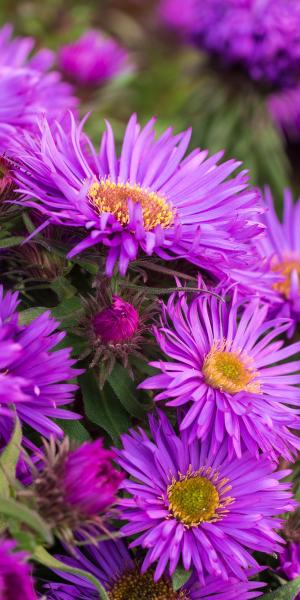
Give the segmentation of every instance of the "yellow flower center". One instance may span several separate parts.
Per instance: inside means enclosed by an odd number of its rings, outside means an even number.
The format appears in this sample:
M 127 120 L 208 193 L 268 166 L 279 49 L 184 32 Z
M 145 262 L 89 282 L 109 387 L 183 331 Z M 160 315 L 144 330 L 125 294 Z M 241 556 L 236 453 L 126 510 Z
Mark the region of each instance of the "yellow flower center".
M 190 600 L 185 592 L 174 592 L 171 581 L 163 576 L 158 582 L 154 582 L 153 577 L 153 569 L 148 570 L 145 574 L 141 574 L 138 569 L 127 571 L 116 581 L 108 595 L 110 600 Z
M 251 359 L 245 355 L 223 349 L 226 347 L 226 342 L 221 344 L 213 346 L 211 350 L 205 359 L 202 370 L 206 383 L 212 387 L 233 394 L 243 391 L 247 391 L 253 393 L 260 393 L 260 385 L 259 381 L 253 381 L 258 377 L 259 373 L 255 371 L 251 363 Z
M 216 509 L 220 506 L 220 500 L 218 491 L 212 482 L 205 477 L 195 474 L 193 475 L 188 475 L 184 478 L 177 481 L 175 479 L 168 489 L 168 493 L 169 507 L 174 517 L 183 523 L 188 526 L 196 526 L 205 521 L 211 521 L 217 519 Z
M 174 212 L 170 204 L 162 197 L 155 193 L 143 188 L 138 185 L 134 185 L 127 183 L 116 183 L 112 182 L 108 179 L 103 179 L 92 184 L 89 190 L 88 195 L 91 202 L 94 207 L 100 214 L 105 213 L 113 214 L 122 226 L 126 226 L 129 221 L 129 212 L 128 203 L 129 199 L 134 203 L 139 203 L 142 210 L 144 228 L 148 231 L 153 230 L 158 224 L 163 228 L 169 227 L 172 223 L 174 219 Z
M 300 280 L 300 261 L 294 260 L 287 260 L 272 266 L 272 271 L 277 272 L 286 278 L 282 281 L 277 282 L 272 286 L 275 290 L 287 298 L 289 298 L 291 289 L 291 273 L 295 270 Z

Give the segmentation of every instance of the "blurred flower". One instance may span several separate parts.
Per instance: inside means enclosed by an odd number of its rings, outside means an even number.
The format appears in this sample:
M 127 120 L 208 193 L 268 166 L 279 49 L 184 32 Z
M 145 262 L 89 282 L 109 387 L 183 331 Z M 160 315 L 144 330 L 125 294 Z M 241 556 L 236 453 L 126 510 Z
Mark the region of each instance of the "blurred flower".
M 133 561 L 123 541 L 119 540 L 113 541 L 108 540 L 92 546 L 86 545 L 82 550 L 74 549 L 72 556 L 61 555 L 56 558 L 73 567 L 86 570 L 89 564 L 89 572 L 93 574 L 107 590 L 110 600 L 141 600 L 145 599 L 168 600 L 234 600 L 238 597 L 247 600 L 259 595 L 258 589 L 262 584 L 255 582 L 241 581 L 231 576 L 227 582 L 217 577 L 209 577 L 206 585 L 202 586 L 193 577 L 175 593 L 170 577 L 164 576 L 156 583 L 153 579 L 153 570 L 149 569 L 146 573 L 142 574 L 137 562 Z M 65 579 L 70 583 L 49 583 L 45 585 L 45 590 L 48 600 L 71 600 L 80 597 L 80 600 L 98 600 L 98 594 L 93 585 L 79 576 L 56 571 L 61 578 Z
M 295 578 L 300 576 L 300 543 L 288 543 L 283 552 L 280 556 L 280 565 L 278 570 L 281 575 L 283 574 L 288 580 L 292 580 Z M 300 592 L 295 598 L 295 600 L 300 600 Z
M 233 160 L 217 165 L 222 153 L 207 159 L 207 151 L 194 150 L 186 159 L 182 160 L 190 139 L 190 131 L 173 136 L 170 128 L 156 140 L 152 118 L 142 130 L 134 114 L 127 125 L 120 158 L 116 154 L 113 132 L 109 123 L 103 137 L 99 156 L 90 147 L 86 155 L 83 147 L 82 124 L 78 127 L 72 117 L 69 129 L 52 128 L 45 121 L 41 128 L 41 135 L 23 140 L 18 152 L 22 166 L 15 172 L 20 186 L 26 196 L 25 205 L 38 209 L 49 221 L 57 225 L 78 228 L 78 244 L 68 253 L 71 257 L 94 245 L 101 244 L 109 249 L 106 264 L 106 274 L 111 276 L 117 262 L 122 276 L 126 273 L 129 263 L 137 259 L 141 252 L 147 255 L 155 254 L 164 259 L 182 257 L 213 272 L 222 272 L 222 267 L 247 265 L 254 260 L 247 243 L 261 232 L 262 226 L 258 221 L 257 213 L 261 211 L 258 191 L 247 188 L 248 177 L 244 171 L 226 180 L 240 164 Z M 83 239 L 79 236 L 87 232 L 88 236 Z
M 224 66 L 229 65 L 243 67 L 253 80 L 258 80 L 280 87 L 293 84 L 299 80 L 300 74 L 300 41 L 299 37 L 300 11 L 300 4 L 292 0 L 207 0 L 203 2 L 194 2 L 194 16 L 189 16 L 190 28 L 190 34 L 196 44 L 202 49 L 217 57 Z M 182 1 L 182 11 L 186 2 Z
M 277 216 L 271 193 L 267 188 L 265 195 L 265 204 L 267 209 L 262 216 L 262 221 L 266 227 L 265 234 L 257 244 L 263 257 L 268 259 L 269 265 L 269 270 L 281 276 L 280 280 L 273 284 L 273 288 L 277 294 L 276 302 L 273 305 L 273 312 L 279 317 L 291 318 L 288 334 L 290 336 L 294 333 L 296 325 L 300 320 L 300 242 L 299 237 L 300 215 L 300 198 L 294 205 L 290 189 L 284 192 L 284 206 L 283 219 L 282 223 Z
M 34 44 L 33 38 L 19 38 L 11 39 L 13 28 L 9 25 L 4 25 L 0 30 L 0 95 L 1 99 L 0 116 L 0 151 L 2 152 L 10 147 L 11 138 L 14 138 L 16 129 L 36 129 L 37 116 L 47 114 L 49 119 L 61 119 L 67 110 L 76 106 L 77 101 L 72 94 L 72 89 L 69 84 L 62 82 L 60 76 L 56 71 L 48 72 L 54 61 L 54 54 L 49 50 L 40 50 L 34 57 L 28 58 Z
M 55 346 L 65 337 L 65 332 L 58 332 L 54 333 L 59 323 L 50 316 L 50 311 L 46 311 L 26 325 L 20 325 L 18 314 L 16 310 L 18 303 L 18 294 L 9 292 L 5 293 L 0 285 L 0 370 L 0 388 L 1 416 L 0 431 L 8 429 L 4 419 L 11 419 L 11 408 L 13 407 L 22 423 L 28 424 L 35 430 L 47 437 L 52 434 L 57 435 L 62 435 L 62 430 L 52 419 L 73 419 L 79 417 L 75 413 L 58 407 L 73 402 L 73 393 L 78 386 L 64 382 L 69 379 L 74 377 L 83 371 L 71 368 L 75 362 L 70 357 L 70 348 L 55 350 Z
M 119 464 L 133 478 L 124 480 L 123 486 L 127 496 L 119 500 L 121 507 L 121 517 L 129 523 L 122 528 L 123 534 L 136 537 L 130 547 L 142 546 L 147 552 L 142 568 L 142 573 L 158 560 L 153 580 L 158 581 L 169 565 L 169 574 L 173 573 L 181 559 L 185 570 L 194 568 L 202 586 L 210 576 L 226 579 L 232 576 L 246 581 L 245 569 L 259 567 L 249 551 L 257 550 L 269 553 L 281 551 L 281 539 L 276 532 L 283 522 L 274 516 L 288 510 L 293 510 L 294 505 L 289 483 L 279 483 L 290 471 L 274 472 L 274 465 L 264 456 L 255 458 L 245 451 L 241 459 L 229 459 L 226 442 L 217 448 L 208 441 L 195 440 L 190 444 L 185 431 L 178 437 L 165 416 L 161 412 L 157 421 L 153 417 L 149 418 L 153 442 L 150 442 L 145 432 L 141 429 L 122 435 L 123 450 L 116 450 Z
M 82 85 L 99 85 L 105 81 L 116 77 L 128 69 L 128 55 L 125 49 L 120 46 L 115 40 L 104 37 L 100 31 L 93 30 L 89 30 L 82 35 L 77 41 L 64 46 L 60 50 L 58 56 L 58 63 L 60 68 L 72 79 Z
M 169 27 L 182 34 L 190 32 L 194 25 L 195 17 L 195 12 L 197 8 L 197 0 L 185 0 L 185 3 L 181 0 L 161 0 L 159 4 L 158 13 L 161 20 Z
M 37 597 L 34 591 L 33 584 L 30 572 L 30 568 L 26 562 L 26 554 L 23 552 L 13 552 L 15 546 L 15 542 L 1 539 L 0 542 L 0 596 L 1 600 L 37 600 Z
M 300 84 L 298 86 L 274 92 L 268 98 L 267 102 L 269 111 L 272 116 L 275 123 L 286 135 L 290 139 L 295 139 L 299 138 L 300 132 Z
M 268 305 L 262 304 L 259 298 L 251 301 L 238 301 L 236 289 L 230 302 L 226 303 L 226 290 L 223 299 L 200 294 L 189 303 L 185 294 L 171 296 L 163 311 L 161 327 L 155 329 L 156 339 L 168 359 L 149 363 L 160 370 L 161 374 L 153 375 L 139 386 L 145 389 L 163 389 L 154 400 L 166 400 L 167 406 L 186 406 L 187 410 L 180 426 L 181 431 L 186 431 L 190 442 L 197 437 L 205 439 L 212 435 L 215 449 L 223 439 L 231 457 L 234 453 L 240 457 L 245 449 L 257 456 L 260 449 L 275 461 L 281 456 L 290 460 L 300 447 L 300 440 L 290 429 L 300 429 L 300 421 L 296 411 L 291 408 L 299 405 L 300 360 L 291 360 L 300 351 L 300 342 L 284 347 L 284 341 L 276 339 L 282 333 L 288 330 L 290 323 L 289 319 L 279 318 L 267 321 Z
M 93 532 L 95 528 L 103 526 L 103 516 L 116 500 L 116 494 L 124 475 L 116 470 L 112 464 L 114 452 L 103 448 L 101 439 L 91 442 L 86 442 L 73 450 L 67 437 L 60 443 L 55 443 L 52 437 L 50 444 L 45 443 L 45 454 L 41 456 L 43 464 L 41 469 L 34 469 L 32 484 L 30 488 L 33 501 L 42 517 L 57 533 L 68 541 L 72 541 L 74 531 Z

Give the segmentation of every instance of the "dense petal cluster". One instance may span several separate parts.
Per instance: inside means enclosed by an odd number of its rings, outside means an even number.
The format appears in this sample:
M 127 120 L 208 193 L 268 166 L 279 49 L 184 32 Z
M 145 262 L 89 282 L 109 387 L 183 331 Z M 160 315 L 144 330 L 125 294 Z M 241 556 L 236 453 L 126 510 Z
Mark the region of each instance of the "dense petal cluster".
M 30 38 L 18 38 L 12 39 L 12 26 L 4 25 L 0 30 L 0 95 L 1 99 L 0 114 L 0 152 L 10 147 L 11 138 L 14 134 L 15 129 L 23 129 L 36 130 L 36 123 L 39 116 L 46 114 L 49 119 L 61 119 L 68 109 L 75 108 L 77 101 L 73 95 L 71 86 L 61 80 L 59 73 L 54 71 L 48 72 L 54 61 L 54 54 L 49 50 L 41 50 L 30 58 L 30 54 L 34 45 L 34 40 Z
M 263 456 L 256 459 L 245 451 L 241 459 L 228 457 L 226 442 L 216 450 L 208 439 L 203 442 L 196 440 L 189 444 L 185 431 L 178 437 L 165 416 L 160 414 L 159 421 L 149 418 L 153 443 L 142 429 L 122 435 L 123 449 L 118 451 L 118 462 L 131 477 L 125 480 L 123 485 L 127 495 L 120 502 L 122 509 L 121 517 L 128 522 L 122 530 L 125 535 L 136 536 L 130 547 L 142 546 L 147 552 L 142 569 L 143 573 L 156 562 L 154 580 L 158 581 L 167 568 L 172 575 L 181 559 L 186 571 L 193 567 L 203 585 L 208 576 L 221 577 L 226 580 L 231 576 L 246 580 L 245 569 L 259 567 L 250 551 L 257 550 L 268 553 L 281 551 L 281 539 L 275 531 L 281 526 L 281 520 L 275 516 L 293 507 L 294 503 L 289 492 L 289 484 L 279 482 L 287 473 L 283 471 L 274 472 L 274 465 Z
M 290 327 L 290 320 L 282 318 L 267 320 L 268 306 L 255 299 L 247 303 L 239 303 L 235 292 L 228 304 L 225 299 L 204 295 L 198 296 L 189 303 L 185 294 L 173 295 L 165 308 L 161 328 L 155 328 L 156 339 L 169 361 L 157 361 L 150 363 L 162 372 L 149 378 L 140 386 L 147 389 L 163 389 L 154 399 L 165 400 L 169 406 L 186 406 L 187 410 L 180 426 L 182 431 L 187 430 L 189 441 L 197 437 L 205 439 L 212 434 L 216 445 L 225 439 L 229 454 L 235 453 L 240 456 L 245 448 L 257 456 L 259 449 L 273 459 L 284 456 L 289 460 L 299 448 L 299 438 L 288 429 L 299 429 L 298 411 L 290 407 L 299 407 L 299 361 L 283 362 L 296 355 L 300 348 L 300 342 L 284 347 L 284 341 L 276 338 Z
M 22 552 L 14 552 L 15 542 L 0 539 L 0 596 L 1 600 L 38 600 L 34 590 L 29 566 L 25 563 L 26 555 Z
M 101 542 L 96 546 L 84 546 L 83 550 L 75 550 L 73 556 L 62 555 L 58 557 L 62 562 L 76 568 L 84 569 L 95 576 L 106 589 L 110 600 L 147 600 L 151 598 L 158 600 L 235 600 L 239 595 L 245 600 L 258 596 L 261 583 L 252 581 L 241 581 L 231 576 L 228 581 L 209 576 L 206 585 L 201 585 L 193 577 L 175 593 L 172 588 L 171 580 L 166 576 L 154 583 L 151 572 L 142 574 L 137 564 L 132 559 L 123 540 Z M 49 583 L 44 585 L 48 600 L 71 600 L 79 598 L 83 600 L 95 600 L 99 597 L 91 583 L 79 576 L 56 572 L 69 583 Z
M 128 53 L 115 40 L 104 37 L 100 31 L 93 30 L 89 30 L 82 35 L 80 39 L 61 48 L 58 55 L 58 60 L 60 68 L 72 79 L 82 85 L 98 85 L 107 80 L 116 77 L 128 68 Z
M 21 422 L 29 425 L 43 436 L 62 435 L 62 430 L 52 419 L 71 419 L 78 418 L 77 414 L 59 407 L 70 403 L 73 399 L 73 393 L 78 387 L 74 384 L 66 382 L 83 371 L 71 368 L 75 362 L 70 356 L 70 348 L 54 349 L 64 337 L 65 333 L 56 331 L 59 323 L 52 318 L 48 310 L 26 325 L 20 325 L 17 311 L 18 299 L 18 294 L 9 292 L 5 294 L 0 286 L 0 348 L 1 352 L 0 377 L 0 399 L 1 413 L 0 432 L 5 438 L 8 425 L 6 420 L 11 420 L 11 409 L 15 409 Z
M 106 273 L 111 275 L 117 262 L 121 276 L 125 274 L 129 264 L 143 254 L 150 256 L 155 254 L 164 259 L 182 257 L 213 272 L 222 273 L 222 268 L 245 266 L 254 261 L 253 252 L 249 250 L 249 240 L 261 233 L 262 226 L 258 218 L 261 208 L 257 191 L 247 187 L 248 178 L 244 171 L 230 178 L 239 165 L 234 159 L 218 165 L 222 152 L 207 159 L 207 152 L 196 150 L 183 159 L 190 139 L 191 131 L 173 135 L 170 128 L 155 140 L 154 119 L 150 120 L 144 128 L 140 127 L 134 114 L 128 123 L 120 156 L 116 152 L 113 133 L 109 123 L 103 136 L 99 155 L 93 150 L 90 141 L 87 149 L 83 143 L 89 141 L 82 137 L 82 125 L 77 126 L 72 117 L 65 131 L 59 126 L 52 127 L 45 121 L 41 126 L 40 135 L 24 141 L 17 152 L 23 168 L 17 170 L 16 175 L 27 205 L 40 211 L 48 220 L 57 225 L 77 228 L 78 244 L 69 252 L 69 258 L 88 248 L 97 245 L 107 248 Z
M 300 74 L 300 41 L 299 36 L 300 10 L 299 3 L 292 0 L 263 0 L 262 2 L 255 0 L 206 0 L 205 2 L 195 1 L 192 7 L 194 15 L 189 17 L 189 32 L 194 41 L 203 49 L 218 57 L 223 65 L 232 65 L 244 68 L 254 80 L 259 80 L 280 87 L 293 84 L 298 81 Z M 172 3 L 169 3 L 169 19 L 172 24 Z M 182 26 L 186 28 L 186 22 L 184 17 Z M 167 3 L 164 15 L 167 20 Z M 182 2 L 183 11 L 186 2 Z

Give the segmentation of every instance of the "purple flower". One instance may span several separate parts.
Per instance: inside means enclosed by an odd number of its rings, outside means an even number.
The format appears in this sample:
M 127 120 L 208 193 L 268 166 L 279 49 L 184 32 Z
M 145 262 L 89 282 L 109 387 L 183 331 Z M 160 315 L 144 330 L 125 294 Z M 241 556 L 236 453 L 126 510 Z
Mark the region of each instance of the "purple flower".
M 300 40 L 299 36 L 300 14 L 300 4 L 291 0 L 207 0 L 203 2 L 194 2 L 194 17 L 189 18 L 190 25 L 189 30 L 191 37 L 200 48 L 217 57 L 224 66 L 231 65 L 241 67 L 246 70 L 252 79 L 259 80 L 281 87 L 293 84 L 299 80 L 300 72 Z M 183 11 L 186 4 L 182 1 Z M 184 19 L 183 27 L 187 27 Z
M 285 362 L 300 351 L 300 342 L 284 347 L 284 341 L 275 339 L 289 328 L 291 320 L 282 318 L 267 321 L 268 305 L 261 304 L 259 298 L 251 301 L 238 301 L 236 289 L 229 303 L 221 299 L 203 294 L 196 297 L 189 303 L 185 294 L 173 295 L 164 307 L 161 328 L 155 328 L 156 339 L 169 362 L 162 360 L 149 363 L 160 370 L 161 374 L 150 377 L 140 387 L 147 389 L 163 389 L 154 399 L 159 400 L 165 399 L 168 406 L 186 407 L 185 415 L 180 425 L 181 431 L 187 431 L 190 442 L 196 437 L 204 439 L 213 434 L 214 447 L 226 439 L 229 455 L 241 456 L 246 449 L 256 456 L 260 449 L 275 461 L 281 455 L 289 460 L 300 447 L 300 439 L 288 429 L 300 429 L 299 418 L 292 406 L 299 406 L 300 361 Z
M 69 258 L 92 246 L 101 245 L 107 248 L 106 272 L 110 277 L 118 261 L 121 275 L 125 274 L 129 263 L 137 259 L 141 252 L 150 256 L 155 254 L 164 259 L 182 257 L 214 272 L 222 272 L 222 268 L 245 266 L 256 260 L 248 246 L 249 241 L 261 232 L 262 226 L 257 215 L 261 210 L 258 192 L 247 188 L 247 177 L 244 171 L 226 180 L 240 164 L 232 159 L 218 166 L 222 152 L 208 159 L 206 151 L 195 150 L 183 160 L 191 135 L 190 131 L 173 136 L 170 128 L 155 141 L 153 118 L 142 130 L 134 114 L 127 126 L 120 157 L 116 153 L 113 133 L 109 123 L 102 139 L 99 156 L 89 142 L 82 136 L 82 123 L 78 128 L 71 116 L 69 129 L 64 131 L 60 126 L 51 128 L 47 122 L 42 125 L 40 135 L 23 141 L 18 150 L 20 161 L 24 168 L 16 171 L 19 184 L 26 197 L 26 204 L 40 211 L 48 220 L 57 225 L 77 228 L 78 243 L 69 254 Z M 84 139 L 88 144 L 88 148 L 84 148 Z
M 31 495 L 33 505 L 42 517 L 56 533 L 56 534 L 72 544 L 75 532 L 81 531 L 85 534 L 93 535 L 96 528 L 103 528 L 104 516 L 116 501 L 117 492 L 124 475 L 115 469 L 112 463 L 116 453 L 103 448 L 101 439 L 91 442 L 87 442 L 75 449 L 70 446 L 69 438 L 64 438 L 63 442 L 59 443 L 51 439 L 50 444 L 45 443 L 45 453 L 38 452 L 33 458 L 39 459 L 38 467 L 33 467 L 31 477 L 26 479 L 24 483 L 31 484 L 26 493 Z
M 170 580 L 167 576 L 161 578 L 159 582 L 154 582 L 151 569 L 146 573 L 142 574 L 136 561 L 132 559 L 123 541 L 119 540 L 102 542 L 97 545 L 85 545 L 82 550 L 75 549 L 72 556 L 61 555 L 57 558 L 68 565 L 86 570 L 97 578 L 108 592 L 111 599 L 126 600 L 140 600 L 152 598 L 166 600 L 235 600 L 238 596 L 245 600 L 259 596 L 258 588 L 263 584 L 257 582 L 239 581 L 234 577 L 230 577 L 227 582 L 215 577 L 208 577 L 207 583 L 203 586 L 193 578 L 175 593 Z M 98 600 L 98 594 L 91 583 L 78 576 L 56 571 L 58 575 L 70 583 L 49 583 L 45 585 L 48 600 Z
M 1 99 L 0 114 L 0 152 L 10 147 L 11 138 L 15 135 L 15 129 L 36 129 L 37 116 L 47 114 L 49 119 L 61 119 L 67 110 L 76 106 L 77 101 L 72 94 L 72 90 L 69 84 L 62 82 L 59 73 L 54 71 L 48 72 L 54 61 L 54 54 L 49 50 L 40 50 L 34 57 L 28 58 L 35 43 L 32 38 L 19 38 L 11 39 L 13 28 L 9 25 L 4 25 L 0 30 L 0 95 Z
M 22 552 L 13 552 L 15 546 L 15 542 L 1 539 L 0 542 L 0 596 L 1 600 L 38 600 L 34 590 L 29 567 L 26 563 L 26 554 Z
M 109 38 L 105 38 L 100 31 L 93 30 L 89 30 L 82 35 L 77 41 L 64 46 L 60 50 L 58 56 L 58 62 L 61 69 L 72 79 L 82 85 L 98 85 L 109 79 L 114 78 L 126 70 L 128 70 L 128 53 L 114 40 Z
M 65 381 L 83 372 L 71 367 L 76 362 L 70 358 L 70 348 L 55 350 L 56 345 L 65 337 L 65 332 L 55 332 L 59 323 L 53 319 L 48 311 L 31 321 L 28 325 L 20 325 L 17 310 L 18 294 L 9 292 L 5 293 L 0 285 L 0 393 L 1 414 L 0 435 L 7 436 L 8 425 L 6 419 L 11 420 L 11 410 L 13 406 L 21 422 L 29 425 L 44 436 L 61 435 L 63 431 L 52 419 L 71 419 L 78 418 L 77 414 L 59 407 L 72 402 L 73 398 L 73 393 L 78 387 Z
M 300 543 L 290 543 L 289 542 L 280 556 L 280 563 L 279 572 L 285 576 L 290 580 L 300 576 Z M 296 596 L 296 600 L 300 600 L 300 594 Z
M 187 0 L 184 2 L 181 0 L 161 0 L 159 6 L 158 13 L 161 20 L 171 29 L 183 34 L 190 32 L 194 26 L 195 17 L 197 6 L 197 0 Z
M 138 328 L 139 322 L 139 316 L 134 306 L 117 296 L 113 296 L 112 303 L 110 307 L 103 309 L 100 313 L 96 314 L 93 320 L 93 327 L 96 335 L 99 336 L 104 343 L 121 343 L 132 338 Z
M 300 134 L 300 84 L 290 89 L 284 89 L 273 93 L 269 96 L 267 101 L 268 109 L 275 123 L 289 139 L 298 139 Z
M 281 526 L 281 520 L 275 516 L 294 507 L 289 484 L 278 482 L 287 475 L 284 471 L 274 472 L 274 465 L 263 455 L 256 459 L 246 452 L 239 458 L 229 459 L 226 442 L 216 448 L 209 439 L 201 442 L 196 439 L 191 444 L 185 431 L 178 438 L 165 416 L 161 412 L 158 421 L 150 417 L 150 426 L 153 442 L 149 440 L 145 432 L 141 430 L 122 435 L 123 450 L 117 450 L 119 464 L 133 478 L 124 480 L 123 486 L 127 496 L 120 500 L 122 508 L 121 517 L 129 523 L 121 529 L 126 536 L 137 536 L 129 547 L 141 546 L 148 551 L 141 571 L 145 572 L 153 563 L 157 563 L 154 579 L 158 580 L 168 568 L 171 575 L 181 559 L 186 570 L 192 568 L 197 572 L 201 585 L 205 582 L 208 576 L 227 578 L 233 576 L 246 581 L 246 569 L 259 567 L 250 551 L 257 550 L 268 553 L 280 552 L 282 540 L 275 531 Z

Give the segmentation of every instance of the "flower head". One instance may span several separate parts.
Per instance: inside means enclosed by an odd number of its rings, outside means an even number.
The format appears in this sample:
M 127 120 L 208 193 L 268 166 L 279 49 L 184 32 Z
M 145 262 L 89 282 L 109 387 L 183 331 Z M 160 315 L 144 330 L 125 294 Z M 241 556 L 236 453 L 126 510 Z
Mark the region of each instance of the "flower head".
M 154 399 L 165 400 L 168 406 L 186 406 L 186 413 L 180 425 L 181 431 L 188 431 L 189 441 L 197 437 L 205 439 L 212 434 L 216 445 L 225 439 L 228 446 L 229 454 L 236 453 L 239 457 L 245 449 L 257 455 L 260 449 L 273 459 L 283 456 L 289 460 L 299 447 L 299 438 L 288 429 L 299 429 L 299 417 L 292 407 L 299 405 L 299 361 L 282 362 L 299 352 L 300 342 L 284 347 L 284 341 L 275 339 L 291 325 L 289 319 L 279 318 L 267 321 L 268 305 L 261 304 L 259 298 L 246 303 L 238 302 L 236 290 L 229 301 L 206 295 L 196 297 L 189 303 L 185 294 L 173 295 L 164 309 L 161 328 L 155 328 L 156 339 L 169 361 L 161 360 L 150 363 L 162 372 L 149 378 L 140 387 L 148 389 L 163 389 Z
M 149 569 L 146 573 L 141 574 L 138 562 L 133 559 L 122 540 L 112 541 L 108 540 L 92 546 L 85 545 L 82 550 L 75 549 L 72 556 L 62 555 L 58 557 L 61 561 L 76 568 L 86 569 L 89 564 L 89 572 L 95 576 L 105 588 L 110 600 L 146 600 L 150 599 L 161 600 L 235 600 L 239 595 L 245 600 L 258 596 L 261 584 L 257 582 L 241 582 L 232 576 L 226 583 L 219 578 L 209 577 L 206 585 L 202 586 L 193 578 L 175 592 L 173 588 L 171 580 L 168 576 L 164 576 L 156 583 L 153 578 L 153 570 Z M 49 583 L 45 585 L 48 600 L 72 600 L 79 597 L 83 600 L 97 600 L 97 594 L 92 584 L 75 575 L 71 575 L 56 571 L 63 579 L 67 579 L 68 583 Z
M 136 332 L 139 324 L 139 316 L 137 311 L 132 304 L 128 303 L 118 296 L 114 295 L 112 298 L 112 303 L 110 307 L 105 308 L 96 314 L 92 323 L 96 336 L 99 336 L 103 343 L 107 344 L 112 343 L 112 344 L 121 343 L 130 340 Z
M 0 596 L 1 600 L 38 600 L 34 590 L 29 567 L 26 561 L 26 555 L 22 552 L 14 552 L 15 542 L 1 539 L 0 542 Z
M 11 419 L 11 409 L 14 408 L 21 422 L 29 425 L 35 430 L 47 437 L 51 435 L 61 435 L 63 430 L 51 419 L 71 419 L 78 418 L 77 414 L 59 407 L 72 402 L 77 385 L 65 382 L 83 371 L 71 368 L 75 362 L 70 357 L 70 348 L 55 350 L 56 345 L 65 337 L 64 332 L 55 332 L 59 323 L 52 318 L 48 310 L 26 325 L 20 325 L 17 311 L 18 299 L 18 294 L 9 292 L 5 294 L 0 286 L 0 348 L 1 352 L 0 369 L 0 392 L 1 406 L 0 411 L 3 416 L 1 420 L 0 429 L 6 429 L 5 419 Z
M 1 106 L 0 111 L 0 151 L 10 148 L 11 142 L 15 134 L 15 129 L 24 129 L 35 130 L 37 117 L 46 114 L 49 119 L 61 119 L 67 110 L 76 106 L 77 102 L 72 95 L 72 90 L 69 84 L 62 82 L 59 74 L 54 71 L 48 72 L 54 61 L 54 54 L 49 50 L 41 50 L 34 56 L 29 58 L 34 42 L 32 38 L 19 38 L 11 39 L 12 29 L 10 25 L 4 25 L 0 30 L 0 70 L 1 74 L 0 83 Z
M 106 273 L 111 277 L 115 265 L 119 263 L 120 274 L 124 276 L 130 262 L 136 260 L 142 253 L 168 259 L 180 256 L 211 271 L 222 272 L 222 267 L 246 265 L 254 260 L 247 243 L 262 231 L 257 215 L 261 211 L 256 190 L 247 189 L 247 177 L 244 171 L 226 181 L 240 164 L 233 160 L 217 165 L 222 153 L 207 159 L 207 151 L 195 150 L 183 160 L 190 138 L 190 131 L 173 136 L 170 128 L 156 140 L 153 119 L 142 129 L 133 114 L 127 126 L 120 157 L 116 153 L 113 133 L 109 123 L 102 139 L 100 154 L 93 150 L 90 142 L 86 150 L 81 125 L 77 127 L 72 116 L 67 130 L 44 123 L 39 136 L 23 141 L 19 149 L 20 167 L 16 172 L 20 187 L 26 196 L 25 203 L 37 209 L 50 221 L 58 225 L 71 227 L 78 232 L 78 244 L 69 252 L 70 257 L 94 245 L 107 248 Z
M 173 29 L 179 33 L 189 33 L 193 29 L 196 11 L 196 4 L 197 0 L 187 0 L 183 3 L 182 0 L 160 0 L 158 13 L 161 20 L 171 29 Z
M 193 17 L 189 19 L 189 32 L 195 43 L 203 49 L 218 58 L 223 65 L 231 65 L 245 69 L 252 79 L 259 80 L 278 87 L 291 85 L 299 80 L 300 72 L 299 60 L 300 52 L 299 30 L 300 16 L 300 5 L 292 0 L 264 0 L 260 3 L 256 0 L 207 0 L 203 2 L 194 2 Z
M 55 531 L 59 535 L 68 540 L 72 540 L 74 531 L 93 531 L 96 526 L 102 526 L 103 516 L 116 500 L 116 493 L 124 476 L 112 466 L 112 461 L 115 455 L 112 451 L 104 449 L 100 439 L 93 442 L 86 442 L 76 449 L 71 449 L 68 437 L 60 444 L 55 444 L 52 438 L 49 445 L 45 443 L 45 454 L 41 456 L 43 464 L 41 468 L 34 468 L 31 489 L 32 497 L 40 514 Z
M 82 85 L 98 85 L 109 79 L 113 78 L 128 69 L 127 61 L 128 57 L 126 50 L 121 47 L 115 40 L 104 37 L 100 31 L 93 30 L 89 30 L 82 35 L 80 39 L 61 48 L 58 55 L 58 63 L 63 72 L 72 79 Z
M 246 580 L 245 569 L 259 567 L 250 552 L 256 550 L 269 553 L 280 550 L 281 538 L 274 532 L 282 523 L 276 516 L 286 509 L 294 506 L 289 490 L 289 484 L 278 482 L 287 472 L 274 472 L 274 465 L 263 456 L 256 459 L 245 451 L 241 459 L 228 459 L 227 444 L 223 443 L 217 450 L 208 438 L 203 442 L 196 440 L 189 444 L 185 431 L 178 438 L 165 416 L 160 414 L 158 421 L 150 417 L 150 426 L 153 439 L 151 443 L 143 430 L 131 432 L 122 436 L 123 450 L 117 450 L 119 464 L 130 476 L 122 483 L 127 495 L 119 501 L 122 507 L 121 517 L 129 523 L 121 529 L 125 535 L 136 536 L 130 547 L 142 546 L 147 552 L 142 569 L 143 573 L 156 562 L 154 580 L 158 581 L 169 565 L 169 573 L 173 574 L 181 558 L 186 571 L 193 567 L 203 585 L 209 575 L 226 579 L 231 576 Z

